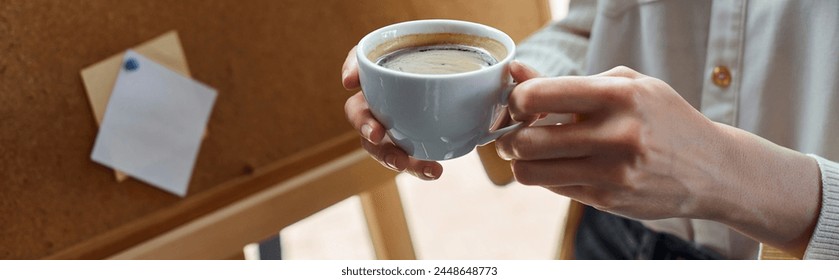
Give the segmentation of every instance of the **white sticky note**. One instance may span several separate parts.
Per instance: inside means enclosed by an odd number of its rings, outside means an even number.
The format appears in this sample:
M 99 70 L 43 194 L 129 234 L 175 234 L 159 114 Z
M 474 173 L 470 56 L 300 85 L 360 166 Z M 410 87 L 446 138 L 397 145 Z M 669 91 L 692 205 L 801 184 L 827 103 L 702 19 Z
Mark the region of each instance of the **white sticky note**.
M 216 90 L 170 70 L 130 50 L 126 54 L 97 136 L 91 158 L 98 163 L 126 172 L 133 177 L 179 196 L 185 196 L 202 138 L 217 94 Z

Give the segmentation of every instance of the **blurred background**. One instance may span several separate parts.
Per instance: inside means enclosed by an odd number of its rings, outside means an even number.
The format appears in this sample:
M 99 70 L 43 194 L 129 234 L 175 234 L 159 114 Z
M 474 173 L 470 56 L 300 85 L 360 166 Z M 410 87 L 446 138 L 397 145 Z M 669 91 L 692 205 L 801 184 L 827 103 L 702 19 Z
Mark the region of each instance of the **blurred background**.
M 561 19 L 567 12 L 568 0 L 360 0 L 356 1 L 252 0 L 115 1 L 99 0 L 0 0 L 0 259 L 374 259 L 554 259 L 568 201 L 542 188 L 509 184 L 509 166 L 487 150 L 444 163 L 445 172 L 438 181 L 426 182 L 388 171 L 359 151 L 358 136 L 346 121 L 342 108 L 349 94 L 339 83 L 341 65 L 348 51 L 365 33 L 395 22 L 426 18 L 447 18 L 473 21 L 497 27 L 518 42 L 551 20 Z M 185 75 L 218 91 L 184 196 L 174 195 L 138 179 L 117 180 L 113 169 L 90 159 L 100 129 L 91 94 L 81 71 L 110 58 L 117 58 L 110 80 L 99 76 L 93 81 L 115 83 L 123 54 L 129 49 L 162 55 L 183 68 Z M 489 174 L 507 174 L 501 179 Z M 262 246 L 251 243 L 263 239 Z

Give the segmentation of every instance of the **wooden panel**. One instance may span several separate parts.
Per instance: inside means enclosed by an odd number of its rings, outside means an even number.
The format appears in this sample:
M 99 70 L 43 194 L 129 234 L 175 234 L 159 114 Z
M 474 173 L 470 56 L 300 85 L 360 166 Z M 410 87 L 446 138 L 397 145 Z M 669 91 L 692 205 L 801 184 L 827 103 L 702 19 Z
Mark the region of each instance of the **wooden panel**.
M 761 244 L 761 247 L 759 259 L 762 260 L 799 260 L 801 259 L 790 254 L 784 252 L 774 247 L 763 244 Z
M 416 258 L 407 222 L 405 216 L 395 178 L 382 183 L 378 187 L 372 188 L 360 195 L 361 201 L 374 249 L 376 253 L 377 259 L 390 260 L 411 260 Z
M 565 216 L 562 231 L 559 237 L 557 252 L 557 259 L 562 260 L 574 260 L 575 241 L 576 235 L 583 217 L 585 205 L 575 200 L 571 200 L 569 204 L 567 215 Z
M 389 23 L 420 18 L 455 18 L 481 22 L 498 27 L 519 40 L 546 22 L 544 1 L 469 0 L 399 1 L 371 0 L 274 1 L 186 0 L 181 1 L 35 0 L 0 0 L 0 179 L 0 258 L 103 258 L 265 188 L 335 157 L 330 151 L 347 151 L 359 145 L 354 137 L 340 138 L 351 130 L 344 117 L 343 104 L 348 94 L 340 87 L 339 72 L 347 51 L 367 32 Z M 186 199 L 180 199 L 135 180 L 116 183 L 110 170 L 89 160 L 97 130 L 78 72 L 82 68 L 170 30 L 178 30 L 193 77 L 218 89 L 219 95 L 208 126 L 210 136 L 202 145 Z M 242 183 L 257 178 L 262 181 L 246 184 Z M 259 177 L 260 172 L 269 172 L 271 176 Z
M 510 183 L 514 180 L 514 175 L 511 168 L 510 162 L 499 157 L 496 150 L 496 148 L 493 144 L 482 146 L 477 148 L 477 152 L 486 173 L 492 183 L 498 186 L 504 186 Z

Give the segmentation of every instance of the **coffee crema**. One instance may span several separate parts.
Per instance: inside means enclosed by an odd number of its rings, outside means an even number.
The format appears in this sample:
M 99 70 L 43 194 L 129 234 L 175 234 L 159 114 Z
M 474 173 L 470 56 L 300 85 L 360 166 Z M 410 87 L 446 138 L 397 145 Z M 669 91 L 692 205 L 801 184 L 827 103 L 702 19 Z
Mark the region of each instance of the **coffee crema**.
M 415 34 L 398 37 L 383 43 L 367 54 L 368 58 L 380 66 L 398 71 L 420 74 L 449 74 L 469 72 L 492 66 L 507 56 L 507 49 L 498 41 L 488 38 L 465 34 L 447 33 L 431 33 L 429 34 Z

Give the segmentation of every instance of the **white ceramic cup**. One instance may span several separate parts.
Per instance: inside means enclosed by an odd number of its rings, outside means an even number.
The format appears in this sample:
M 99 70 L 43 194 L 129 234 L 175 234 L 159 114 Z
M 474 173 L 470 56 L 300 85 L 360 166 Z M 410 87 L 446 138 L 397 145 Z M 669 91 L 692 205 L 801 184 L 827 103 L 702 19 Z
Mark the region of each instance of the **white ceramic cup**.
M 423 160 L 447 160 L 465 155 L 477 146 L 489 143 L 506 133 L 519 127 L 519 123 L 495 130 L 491 130 L 494 121 L 504 107 L 513 85 L 509 70 L 509 64 L 515 56 L 515 43 L 509 36 L 494 28 L 476 23 L 453 20 L 419 20 L 393 24 L 374 31 L 362 38 L 357 48 L 360 81 L 364 95 L 375 118 L 383 124 L 393 142 L 412 157 Z M 382 67 L 368 57 L 368 53 L 384 42 L 407 34 L 446 33 L 465 34 L 495 39 L 507 49 L 507 56 L 499 59 L 497 64 L 475 71 L 452 74 L 418 74 L 402 72 Z

